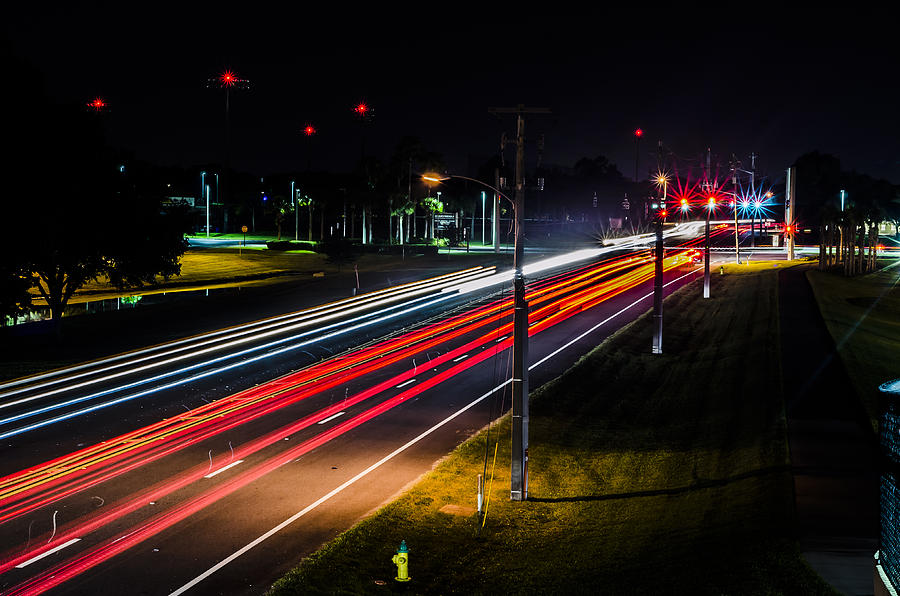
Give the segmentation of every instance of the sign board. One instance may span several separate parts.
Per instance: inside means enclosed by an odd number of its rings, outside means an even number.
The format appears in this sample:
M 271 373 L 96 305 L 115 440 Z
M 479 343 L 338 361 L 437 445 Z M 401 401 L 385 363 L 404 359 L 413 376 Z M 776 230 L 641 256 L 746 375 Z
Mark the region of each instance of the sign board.
M 183 206 L 194 207 L 196 198 L 192 197 L 170 196 L 165 198 L 163 202 L 164 206 Z
M 438 231 L 446 230 L 452 227 L 458 227 L 458 213 L 434 213 L 434 222 L 435 230 Z
M 247 233 L 248 229 L 248 226 L 244 225 L 241 229 L 242 233 Z

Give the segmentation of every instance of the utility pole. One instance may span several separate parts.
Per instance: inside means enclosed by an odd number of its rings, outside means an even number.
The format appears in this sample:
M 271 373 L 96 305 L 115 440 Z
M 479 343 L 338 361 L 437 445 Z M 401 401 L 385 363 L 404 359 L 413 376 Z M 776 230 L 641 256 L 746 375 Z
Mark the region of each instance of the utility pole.
M 551 110 L 544 108 L 526 108 L 520 103 L 516 108 L 490 108 L 488 112 L 496 114 L 517 114 L 515 191 L 514 316 L 513 326 L 514 330 L 512 395 L 512 430 L 510 499 L 514 501 L 527 501 L 528 424 L 528 367 L 527 363 L 528 341 L 528 306 L 525 296 L 525 282 L 523 273 L 524 237 L 524 114 L 548 114 Z
M 787 251 L 787 256 L 788 260 L 794 260 L 795 255 L 795 251 L 793 229 L 793 219 L 795 195 L 796 175 L 796 166 L 791 166 L 787 171 L 785 206 L 785 244 Z
M 711 187 L 709 181 L 711 152 L 711 148 L 708 148 L 707 153 L 705 177 L 705 186 L 707 197 L 707 211 L 705 229 L 704 269 L 703 298 L 710 298 L 710 222 L 711 212 L 714 205 L 714 198 L 710 195 Z
M 667 177 L 665 173 L 665 168 L 662 141 L 658 142 L 658 152 L 657 185 L 661 184 L 663 193 L 658 205 L 656 214 L 655 237 L 655 252 L 653 330 L 652 354 L 662 354 L 663 318 L 663 260 L 664 256 L 663 233 L 663 224 L 667 214 L 666 200 L 667 196 Z
M 733 205 L 734 214 L 735 236 L 735 252 L 736 264 L 740 264 L 739 237 L 738 212 L 737 174 L 740 164 L 733 153 L 732 158 L 732 183 Z
M 755 191 L 755 166 L 756 156 L 755 152 L 751 152 L 751 167 L 750 174 L 751 196 L 754 202 L 751 206 L 751 248 L 755 248 L 755 243 L 756 211 L 757 213 L 756 205 L 759 201 Z

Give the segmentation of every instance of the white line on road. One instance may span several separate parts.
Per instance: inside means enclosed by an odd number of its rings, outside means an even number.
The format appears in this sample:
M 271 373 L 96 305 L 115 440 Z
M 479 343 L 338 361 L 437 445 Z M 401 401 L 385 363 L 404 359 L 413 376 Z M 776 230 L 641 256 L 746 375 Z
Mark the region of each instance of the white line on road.
M 203 477 L 206 478 L 211 478 L 243 462 L 243 460 L 237 460 Z
M 463 360 L 467 358 L 469 354 L 465 354 L 453 360 L 453 362 L 458 362 Z
M 74 538 L 70 540 L 28 560 L 17 565 L 16 568 L 23 568 L 33 563 L 59 551 L 81 540 L 80 538 Z
M 398 388 L 402 388 L 410 384 L 414 383 L 416 379 L 414 378 L 400 384 L 395 387 Z
M 170 594 L 170 596 L 180 596 L 233 561 L 340 493 L 451 421 L 495 393 L 498 390 L 511 383 L 510 378 L 479 397 L 370 466 L 317 500 L 227 557 Z M 653 295 L 652 293 L 637 300 L 630 305 L 618 311 L 590 330 L 531 366 L 529 370 L 534 368 L 573 343 L 646 298 Z M 674 280 L 667 285 L 683 279 L 686 275 Z
M 345 412 L 341 411 L 329 417 L 318 422 L 317 424 L 322 425 L 341 416 L 345 414 Z

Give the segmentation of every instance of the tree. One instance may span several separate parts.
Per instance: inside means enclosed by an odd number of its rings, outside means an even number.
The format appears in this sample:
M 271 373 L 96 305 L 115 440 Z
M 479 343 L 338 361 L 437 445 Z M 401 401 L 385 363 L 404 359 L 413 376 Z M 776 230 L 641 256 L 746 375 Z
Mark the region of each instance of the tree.
M 29 291 L 33 284 L 30 273 L 20 259 L 11 258 L 0 261 L 0 325 L 8 317 L 15 317 L 25 313 L 31 305 L 31 295 Z
M 185 249 L 183 213 L 163 212 L 160 195 L 151 195 L 144 191 L 130 171 L 104 143 L 96 116 L 74 108 L 47 105 L 42 113 L 29 124 L 39 132 L 40 143 L 31 143 L 34 153 L 29 154 L 24 179 L 29 182 L 4 198 L 4 203 L 12 212 L 12 221 L 18 222 L 13 232 L 13 241 L 24 247 L 21 267 L 28 271 L 38 292 L 50 307 L 52 319 L 58 321 L 73 294 L 88 281 L 104 277 L 119 288 L 134 287 L 153 282 L 158 274 L 167 277 L 180 273 L 179 260 Z M 18 131 L 27 144 L 32 130 Z M 38 172 L 33 164 L 41 164 Z
M 357 259 L 359 255 L 351 240 L 340 237 L 332 237 L 322 243 L 321 250 L 326 256 L 326 262 L 337 265 L 340 272 L 343 265 L 351 263 Z

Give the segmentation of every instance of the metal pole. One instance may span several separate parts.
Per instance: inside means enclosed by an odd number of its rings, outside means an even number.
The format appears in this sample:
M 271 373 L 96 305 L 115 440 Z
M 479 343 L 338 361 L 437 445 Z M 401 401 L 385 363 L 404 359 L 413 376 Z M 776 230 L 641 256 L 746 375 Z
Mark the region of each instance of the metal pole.
M 485 199 L 486 195 L 485 191 L 481 191 L 482 205 L 482 245 L 486 245 L 485 230 L 486 232 L 485 226 L 486 222 L 485 203 Z
M 707 208 L 707 213 L 705 229 L 705 240 L 704 263 L 704 275 L 703 298 L 710 298 L 710 216 L 712 205 L 708 203 Z
M 477 207 L 477 198 L 473 202 L 473 209 L 471 223 L 470 228 L 470 232 L 467 238 L 467 253 L 468 251 L 468 245 L 470 240 L 474 239 L 475 233 L 475 226 Z
M 295 191 L 295 182 L 293 179 L 291 182 L 291 199 L 292 207 L 295 211 L 295 241 L 299 241 L 299 203 L 298 203 Z
M 492 216 L 493 232 L 493 237 L 492 239 L 494 252 L 499 254 L 500 250 L 500 198 L 499 194 L 495 192 Z M 495 169 L 495 181 L 494 188 L 500 189 L 499 169 Z
M 738 221 L 738 207 L 737 196 L 735 196 L 734 205 L 734 213 L 735 235 L 736 259 L 736 263 L 740 264 L 739 238 Z
M 205 185 L 206 197 L 206 237 L 209 238 L 210 234 L 210 229 L 209 231 L 210 223 L 210 210 L 209 189 L 209 185 Z
M 513 358 L 512 399 L 512 446 L 510 499 L 516 501 L 523 501 L 527 499 L 528 403 L 528 375 L 527 362 L 528 340 L 528 306 L 525 297 L 525 282 L 523 274 L 524 238 L 524 118 L 520 112 L 517 118 L 516 184 L 515 203 L 515 240 L 514 267 L 515 271 L 514 294 L 514 335 Z
M 654 321 L 654 331 L 652 349 L 652 354 L 662 354 L 663 316 L 663 221 L 662 214 L 666 212 L 666 182 L 663 182 L 663 198 L 657 215 L 656 230 L 656 247 L 655 264 L 654 287 L 654 312 L 653 317 Z
M 737 192 L 736 167 L 734 165 L 732 178 L 733 194 L 734 224 L 735 226 L 735 254 L 736 264 L 740 264 L 739 237 L 738 212 L 738 196 Z
M 793 260 L 795 256 L 794 236 L 791 232 L 791 227 L 793 223 L 793 216 L 795 196 L 796 166 L 791 166 L 787 171 L 786 189 L 787 195 L 785 201 L 785 241 L 788 260 Z

